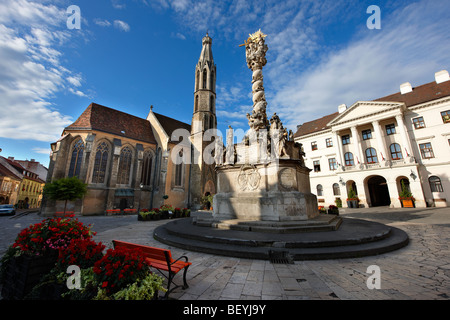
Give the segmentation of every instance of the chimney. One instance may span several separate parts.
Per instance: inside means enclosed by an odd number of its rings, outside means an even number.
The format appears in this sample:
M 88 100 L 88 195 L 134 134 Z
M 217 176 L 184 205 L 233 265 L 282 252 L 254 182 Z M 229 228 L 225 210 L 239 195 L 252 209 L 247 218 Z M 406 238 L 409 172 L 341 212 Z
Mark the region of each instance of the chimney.
M 297 126 L 297 130 L 299 130 L 301 128 L 302 124 L 298 125 Z
M 449 72 L 446 70 L 442 70 L 440 71 L 435 73 L 435 80 L 437 84 L 450 80 Z
M 344 112 L 347 108 L 346 104 L 342 104 L 338 106 L 338 112 L 340 113 Z
M 14 161 L 14 157 L 10 156 L 8 156 L 8 160 Z
M 400 85 L 400 90 L 401 94 L 405 94 L 411 92 L 412 92 L 412 87 L 410 83 L 408 82 L 404 83 Z

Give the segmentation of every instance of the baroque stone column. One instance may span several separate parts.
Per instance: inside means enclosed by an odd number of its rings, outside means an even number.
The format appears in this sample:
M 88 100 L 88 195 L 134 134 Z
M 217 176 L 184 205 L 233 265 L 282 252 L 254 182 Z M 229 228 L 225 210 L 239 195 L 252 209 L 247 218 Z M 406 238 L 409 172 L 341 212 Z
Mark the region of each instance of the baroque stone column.
M 267 103 L 265 99 L 265 95 L 263 81 L 262 69 L 267 62 L 265 55 L 268 49 L 267 45 L 265 45 L 265 40 L 266 35 L 259 30 L 257 32 L 251 35 L 244 44 L 246 48 L 246 59 L 248 67 L 253 71 L 252 78 L 252 93 L 253 107 L 252 114 L 247 114 L 248 121 L 250 128 L 257 132 L 261 129 L 267 129 L 269 125 L 266 113 L 266 109 Z

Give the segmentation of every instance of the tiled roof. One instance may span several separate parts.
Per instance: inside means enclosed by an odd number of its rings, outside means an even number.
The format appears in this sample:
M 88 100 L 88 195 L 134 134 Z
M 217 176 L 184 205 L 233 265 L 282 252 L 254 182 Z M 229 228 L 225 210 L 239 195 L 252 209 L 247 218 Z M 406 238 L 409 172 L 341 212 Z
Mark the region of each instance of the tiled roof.
M 322 117 L 322 118 L 307 122 L 301 125 L 301 126 L 294 135 L 294 138 L 306 135 L 314 132 L 318 132 L 327 129 L 327 124 L 335 118 L 339 113 L 340 112 L 335 112 L 335 113 Z
M 152 143 L 156 143 L 149 121 L 117 110 L 100 105 L 92 102 L 74 123 L 65 128 L 65 131 L 78 130 L 96 130 L 145 142 Z
M 413 88 L 411 92 L 404 94 L 400 92 L 384 97 L 374 100 L 375 101 L 387 101 L 404 102 L 406 105 L 408 107 L 431 101 L 437 99 L 445 97 L 450 95 L 450 81 L 446 81 L 438 84 L 435 81 Z
M 0 176 L 6 176 L 11 177 L 11 178 L 20 180 L 22 179 L 22 175 L 15 170 L 15 168 L 10 165 L 8 160 L 5 158 L 0 156 Z
M 396 102 L 404 102 L 408 108 L 409 107 L 445 97 L 450 95 L 450 81 L 446 81 L 438 84 L 435 81 L 413 88 L 411 92 L 404 94 L 399 92 L 374 100 L 379 102 L 383 101 Z M 294 135 L 294 137 L 298 137 L 327 129 L 326 123 L 327 124 L 340 114 L 337 112 L 312 121 L 304 123 L 297 131 Z
M 153 112 L 158 121 L 161 125 L 169 137 L 169 140 L 171 136 L 173 131 L 177 129 L 185 129 L 190 132 L 191 128 L 191 126 L 190 125 L 185 123 L 166 116 Z

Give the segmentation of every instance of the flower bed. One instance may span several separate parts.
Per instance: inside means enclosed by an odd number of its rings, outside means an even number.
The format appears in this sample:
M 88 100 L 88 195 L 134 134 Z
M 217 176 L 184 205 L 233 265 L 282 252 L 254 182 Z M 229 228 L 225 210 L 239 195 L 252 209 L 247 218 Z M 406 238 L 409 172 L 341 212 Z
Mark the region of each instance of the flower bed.
M 141 209 L 138 215 L 138 221 L 144 221 L 164 219 L 181 218 L 186 217 L 190 217 L 191 210 L 187 208 L 175 208 L 169 204 L 165 204 L 159 208 L 154 208 L 151 210 L 145 209 Z
M 164 291 L 161 277 L 151 273 L 143 258 L 135 251 L 124 251 L 124 249 L 110 249 L 104 254 L 105 246 L 92 240 L 93 232 L 79 221 L 70 217 L 46 219 L 21 231 L 2 259 L 0 273 L 0 283 L 3 283 L 2 294 L 3 299 L 154 299 L 158 291 Z M 69 285 L 73 279 L 73 275 L 67 273 L 70 267 L 76 266 L 79 271 L 80 286 L 76 289 Z

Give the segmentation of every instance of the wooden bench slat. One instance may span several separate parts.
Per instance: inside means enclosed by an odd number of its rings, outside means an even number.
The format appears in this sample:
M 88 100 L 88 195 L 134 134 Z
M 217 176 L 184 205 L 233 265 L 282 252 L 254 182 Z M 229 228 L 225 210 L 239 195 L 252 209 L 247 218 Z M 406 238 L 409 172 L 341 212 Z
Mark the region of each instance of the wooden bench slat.
M 187 257 L 180 257 L 186 259 L 186 261 L 178 260 L 173 260 L 170 250 L 131 243 L 117 240 L 113 240 L 114 247 L 123 247 L 131 249 L 138 249 L 144 254 L 145 260 L 149 265 L 151 267 L 161 270 L 169 272 L 168 282 L 168 286 L 167 291 L 165 297 L 167 298 L 168 294 L 174 289 L 179 286 L 177 286 L 171 290 L 169 290 L 171 284 L 174 276 L 180 271 L 184 269 L 184 273 L 183 278 L 184 283 L 183 288 L 187 288 L 186 275 L 187 270 L 192 263 L 187 261 Z

